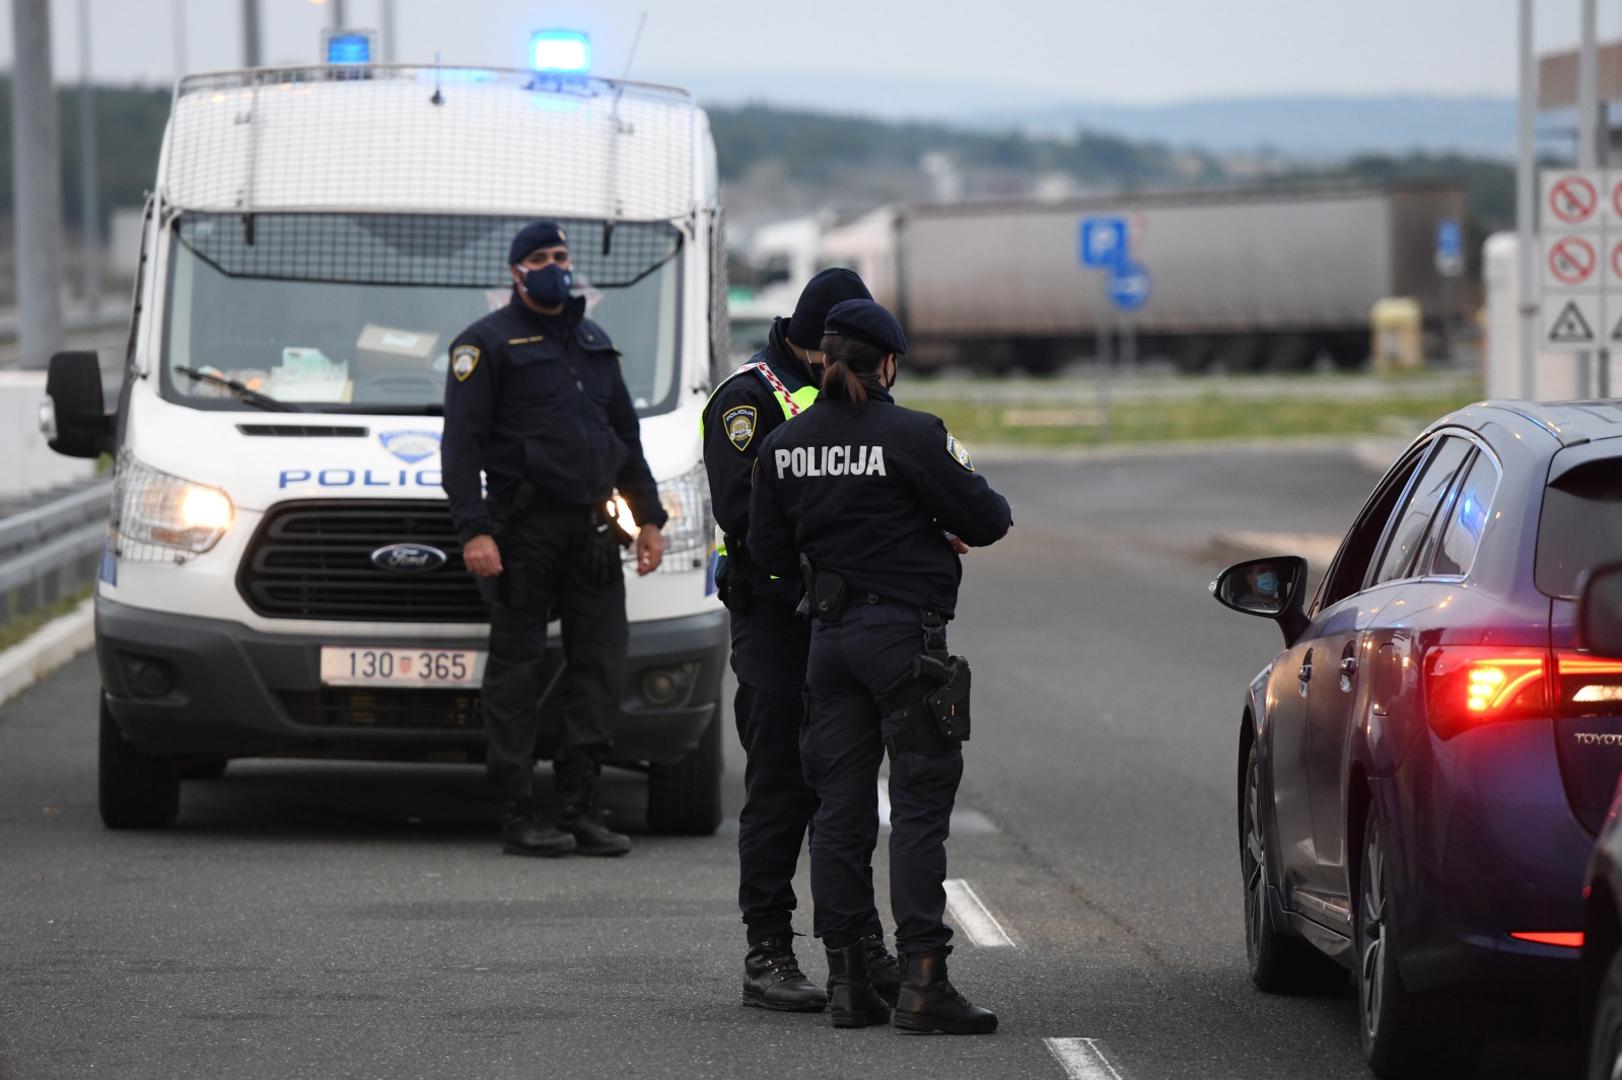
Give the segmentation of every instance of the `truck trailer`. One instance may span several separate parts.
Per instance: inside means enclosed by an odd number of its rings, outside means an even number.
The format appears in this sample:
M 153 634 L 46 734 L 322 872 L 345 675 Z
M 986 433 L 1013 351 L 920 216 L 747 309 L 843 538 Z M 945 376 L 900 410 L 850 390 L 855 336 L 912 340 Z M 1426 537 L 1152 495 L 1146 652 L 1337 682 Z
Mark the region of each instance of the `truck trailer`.
M 1080 223 L 1091 217 L 1120 217 L 1127 221 L 1131 258 L 1150 275 L 1151 297 L 1133 319 L 1141 356 L 1165 356 L 1181 370 L 1298 370 L 1324 356 L 1340 367 L 1356 367 L 1368 358 L 1371 305 L 1395 295 L 1419 300 L 1428 325 L 1436 328 L 1455 300 L 1434 262 L 1438 224 L 1464 219 L 1464 191 L 1456 182 L 1415 182 L 1257 186 L 1082 198 L 1060 202 L 1020 201 L 909 204 L 878 210 L 824 236 L 822 262 L 852 265 L 898 314 L 913 346 L 908 359 L 922 367 L 966 366 L 974 369 L 1051 371 L 1072 358 L 1091 354 L 1100 319 L 1113 330 L 1122 324 L 1106 293 L 1107 272 L 1080 265 Z

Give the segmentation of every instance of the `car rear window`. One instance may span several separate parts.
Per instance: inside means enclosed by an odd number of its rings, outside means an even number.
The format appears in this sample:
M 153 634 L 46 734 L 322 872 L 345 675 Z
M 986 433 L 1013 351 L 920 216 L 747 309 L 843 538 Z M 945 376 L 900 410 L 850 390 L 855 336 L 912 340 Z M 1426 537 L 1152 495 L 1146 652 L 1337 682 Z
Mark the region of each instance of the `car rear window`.
M 1583 572 L 1599 564 L 1622 560 L 1622 457 L 1590 461 L 1565 472 L 1547 487 L 1540 519 L 1534 578 L 1540 591 L 1555 597 L 1575 597 L 1577 581 Z
M 1498 469 L 1485 454 L 1478 454 L 1470 467 L 1451 508 L 1450 514 L 1433 557 L 1429 573 L 1459 577 L 1468 573 L 1481 540 L 1498 481 Z

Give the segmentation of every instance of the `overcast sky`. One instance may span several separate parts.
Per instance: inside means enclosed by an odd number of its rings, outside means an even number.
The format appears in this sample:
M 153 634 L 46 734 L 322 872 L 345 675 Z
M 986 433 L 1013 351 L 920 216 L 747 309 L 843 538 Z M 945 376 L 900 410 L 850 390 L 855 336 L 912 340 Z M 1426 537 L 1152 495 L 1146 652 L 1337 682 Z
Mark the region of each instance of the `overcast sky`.
M 823 82 L 840 84 L 839 101 L 870 84 L 876 114 L 923 113 L 942 107 L 944 87 L 966 87 L 975 103 L 993 108 L 1068 101 L 1155 102 L 1253 95 L 1420 93 L 1513 96 L 1516 87 L 1515 0 L 562 0 L 395 0 L 400 59 L 498 66 L 523 66 L 530 31 L 541 26 L 572 27 L 591 33 L 598 73 L 621 74 L 640 12 L 649 12 L 632 77 L 686 83 L 711 98 L 806 101 Z M 80 4 L 91 10 L 92 70 L 99 81 L 169 83 L 177 71 L 175 12 L 185 12 L 184 63 L 194 72 L 242 65 L 239 0 L 52 0 L 55 77 L 77 79 Z M 260 0 L 265 63 L 315 61 L 319 35 L 336 0 Z M 1576 39 L 1578 0 L 1538 0 L 1539 50 L 1570 46 Z M 377 27 L 381 0 L 346 0 L 351 26 Z M 1622 4 L 1604 3 L 1601 40 L 1622 36 Z M 8 1 L 0 54 L 11 65 L 11 29 Z

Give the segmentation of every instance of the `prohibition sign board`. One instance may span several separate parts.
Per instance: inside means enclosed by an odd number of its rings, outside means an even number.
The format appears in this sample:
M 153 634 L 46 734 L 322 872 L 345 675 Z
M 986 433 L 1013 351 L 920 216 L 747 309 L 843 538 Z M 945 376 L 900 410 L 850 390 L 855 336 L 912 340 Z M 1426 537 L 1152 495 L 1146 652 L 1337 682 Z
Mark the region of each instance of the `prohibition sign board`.
M 1547 174 L 1550 182 L 1546 185 L 1544 207 L 1548 215 L 1547 224 L 1555 227 L 1576 228 L 1597 224 L 1600 207 L 1600 187 L 1588 174 L 1576 172 L 1558 172 Z
M 1546 243 L 1544 265 L 1544 286 L 1547 291 L 1597 291 L 1600 287 L 1601 271 L 1599 250 L 1594 239 L 1580 234 L 1566 233 L 1551 236 Z

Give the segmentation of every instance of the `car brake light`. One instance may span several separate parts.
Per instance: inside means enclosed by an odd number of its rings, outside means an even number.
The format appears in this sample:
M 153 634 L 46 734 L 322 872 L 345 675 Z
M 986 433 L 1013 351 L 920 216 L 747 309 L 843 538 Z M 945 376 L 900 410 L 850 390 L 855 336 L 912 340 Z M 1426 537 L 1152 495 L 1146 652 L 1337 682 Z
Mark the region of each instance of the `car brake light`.
M 1447 739 L 1480 724 L 1547 713 L 1547 679 L 1548 653 L 1545 649 L 1484 646 L 1440 646 L 1428 650 L 1424 669 L 1428 720 L 1440 738 Z
M 1560 712 L 1565 715 L 1593 716 L 1622 714 L 1622 660 L 1602 658 L 1583 653 L 1560 651 L 1555 656 L 1559 676 L 1557 682 Z
M 1516 939 L 1535 943 L 1574 949 L 1580 949 L 1584 943 L 1584 932 L 1511 932 L 1510 936 Z

